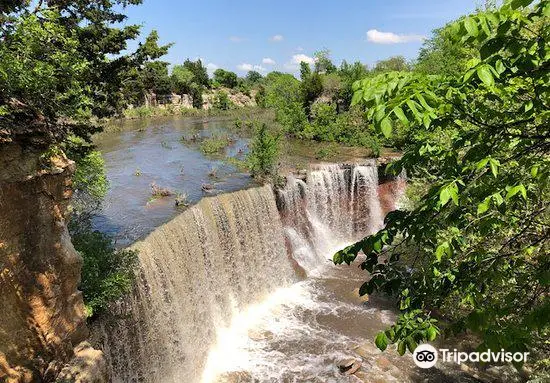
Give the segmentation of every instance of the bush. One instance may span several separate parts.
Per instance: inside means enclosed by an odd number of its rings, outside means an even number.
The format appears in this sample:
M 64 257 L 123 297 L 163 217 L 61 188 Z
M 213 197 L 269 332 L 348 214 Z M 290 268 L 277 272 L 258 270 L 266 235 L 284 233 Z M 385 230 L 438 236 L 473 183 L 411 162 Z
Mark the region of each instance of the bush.
M 261 124 L 256 131 L 250 146 L 250 151 L 247 157 L 247 162 L 252 176 L 259 179 L 273 178 L 276 174 L 277 168 L 277 161 L 279 153 L 279 141 L 280 137 L 271 133 L 266 124 Z
M 200 150 L 205 154 L 216 154 L 221 152 L 224 148 L 228 146 L 229 141 L 228 137 L 213 136 L 208 138 L 202 142 L 200 146 Z
M 75 248 L 81 255 L 83 259 L 82 277 L 80 287 L 83 295 L 88 317 L 92 317 L 101 311 L 107 308 L 109 303 L 118 299 L 131 290 L 134 277 L 134 270 L 138 263 L 137 252 L 129 250 L 116 250 L 110 237 L 103 233 L 86 229 L 72 235 L 72 241 Z
M 213 106 L 215 109 L 222 110 L 229 110 L 233 105 L 228 95 L 225 91 L 219 91 L 216 95 L 214 101 Z

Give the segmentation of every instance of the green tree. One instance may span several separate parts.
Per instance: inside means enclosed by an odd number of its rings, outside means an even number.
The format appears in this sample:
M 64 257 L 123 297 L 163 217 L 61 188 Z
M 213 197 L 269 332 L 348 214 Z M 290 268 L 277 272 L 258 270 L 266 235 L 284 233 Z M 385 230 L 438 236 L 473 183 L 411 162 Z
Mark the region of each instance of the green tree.
M 360 266 L 371 273 L 371 279 L 360 288 L 361 295 L 377 290 L 397 295 L 402 313 L 395 325 L 377 336 L 376 343 L 383 350 L 390 343 L 396 343 L 399 353 L 414 349 L 419 342 L 432 340 L 441 332 L 430 312 L 441 312 L 449 324 L 447 331 L 454 333 L 470 330 L 479 337 L 481 349 L 504 349 L 511 351 L 541 350 L 549 335 L 550 301 L 549 213 L 550 189 L 550 116 L 549 111 L 550 89 L 550 1 L 509 0 L 498 10 L 476 13 L 451 25 L 453 39 L 478 49 L 477 56 L 462 75 L 432 76 L 410 73 L 389 73 L 355 83 L 354 102 L 368 107 L 368 119 L 386 136 L 392 135 L 392 127 L 397 121 L 410 126 L 414 140 L 401 159 L 389 168 L 395 174 L 406 168 L 410 177 L 427 182 L 427 191 L 411 210 L 389 213 L 384 229 L 337 253 L 333 258 L 336 263 L 351 263 L 362 250 L 367 256 Z
M 307 123 L 307 116 L 303 108 L 303 103 L 301 95 L 301 91 L 300 82 L 293 75 L 275 72 L 271 72 L 266 76 L 265 81 L 266 92 L 265 99 L 265 105 L 274 109 L 277 121 L 282 125 L 286 132 L 296 135 L 303 131 Z
M 347 110 L 351 104 L 351 100 L 353 95 L 353 84 L 357 81 L 366 77 L 368 73 L 368 69 L 365 65 L 358 61 L 351 64 L 347 63 L 344 59 L 338 71 L 338 75 L 341 80 L 341 86 L 339 94 L 339 98 L 344 110 Z
M 157 53 L 146 50 L 151 47 L 144 43 L 134 52 L 124 53 L 128 41 L 137 38 L 140 28 L 135 25 L 124 25 L 125 16 L 122 12 L 127 5 L 140 4 L 139 0 L 126 0 L 94 1 L 80 0 L 76 1 L 18 1 L 2 2 L 0 9 L 0 142 L 16 142 L 29 152 L 47 153 L 51 151 L 64 150 L 78 163 L 74 181 L 77 197 L 75 208 L 84 212 L 90 205 L 85 203 L 79 206 L 78 201 L 90 200 L 94 203 L 105 194 L 106 187 L 102 159 L 89 143 L 91 134 L 99 130 L 96 121 L 100 118 L 111 116 L 121 111 L 128 101 L 124 93 L 124 84 L 135 76 Z M 135 257 L 121 258 L 111 257 L 103 258 L 97 249 L 81 243 L 73 236 L 75 246 L 84 256 L 84 266 L 99 258 L 103 270 L 127 269 L 124 278 L 132 278 Z M 84 271 L 81 287 L 88 305 L 93 304 L 87 291 L 94 290 L 93 285 L 102 284 L 101 295 L 113 297 L 128 289 L 129 285 L 110 280 L 102 273 Z M 110 238 L 103 247 L 113 247 Z
M 246 76 L 246 80 L 249 84 L 253 85 L 259 83 L 262 79 L 263 77 L 259 72 L 255 71 L 249 71 Z
M 195 83 L 207 89 L 210 86 L 210 82 L 207 70 L 207 68 L 203 65 L 201 60 L 199 59 L 195 61 L 191 61 L 190 59 L 185 59 L 183 66 L 187 69 L 193 73 Z
M 256 130 L 250 146 L 250 151 L 247 157 L 247 163 L 253 177 L 264 180 L 276 176 L 277 168 L 277 161 L 279 153 L 279 136 L 272 134 L 266 124 L 261 124 Z
M 335 73 L 337 70 L 336 66 L 332 62 L 330 58 L 330 51 L 327 49 L 325 49 L 314 53 L 315 63 L 315 72 L 322 74 L 328 74 Z
M 171 81 L 174 92 L 178 94 L 187 94 L 191 93 L 191 88 L 194 82 L 194 77 L 193 73 L 182 65 L 175 65 L 172 70 L 171 77 Z
M 126 102 L 136 105 L 140 105 L 149 101 L 151 97 L 151 93 L 164 94 L 170 93 L 172 87 L 170 79 L 168 75 L 168 63 L 156 60 L 166 54 L 171 46 L 171 44 L 163 45 L 159 45 L 159 35 L 154 29 L 147 37 L 144 42 L 139 44 L 137 49 L 133 56 L 135 60 L 134 65 L 130 67 L 125 76 L 122 92 Z
M 410 66 L 406 60 L 403 56 L 395 56 L 389 58 L 385 60 L 381 60 L 377 62 L 373 70 L 375 74 L 382 73 L 394 71 L 410 71 Z
M 233 105 L 226 91 L 220 90 L 216 95 L 213 103 L 213 107 L 216 109 L 221 110 L 229 110 Z
M 469 46 L 465 45 L 453 38 L 452 23 L 442 28 L 437 29 L 433 31 L 433 37 L 425 41 L 421 49 L 417 60 L 414 66 L 414 70 L 421 73 L 438 75 L 455 76 L 462 74 L 467 69 L 469 60 L 475 57 L 478 50 Z
M 238 80 L 237 74 L 233 72 L 224 70 L 224 69 L 219 68 L 221 69 L 216 69 L 214 72 L 214 81 L 215 81 L 219 84 L 228 88 L 234 88 L 237 86 Z

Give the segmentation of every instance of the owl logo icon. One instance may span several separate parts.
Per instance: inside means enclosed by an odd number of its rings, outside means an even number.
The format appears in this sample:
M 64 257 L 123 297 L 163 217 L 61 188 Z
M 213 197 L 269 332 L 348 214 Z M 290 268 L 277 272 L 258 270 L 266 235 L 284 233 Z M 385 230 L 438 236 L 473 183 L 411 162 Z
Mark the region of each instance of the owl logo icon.
M 436 363 L 438 359 L 438 351 L 432 346 L 428 344 L 421 344 L 414 350 L 413 355 L 413 359 L 416 365 L 421 368 L 425 369 L 433 367 Z

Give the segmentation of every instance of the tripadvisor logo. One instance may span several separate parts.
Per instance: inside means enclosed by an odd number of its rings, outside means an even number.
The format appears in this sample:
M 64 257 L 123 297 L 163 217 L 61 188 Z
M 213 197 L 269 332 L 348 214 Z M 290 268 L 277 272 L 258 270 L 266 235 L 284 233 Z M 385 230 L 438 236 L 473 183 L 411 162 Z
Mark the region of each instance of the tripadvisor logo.
M 432 346 L 428 344 L 421 344 L 414 350 L 413 355 L 413 359 L 416 365 L 421 368 L 425 369 L 433 367 L 436 363 L 438 359 L 438 351 Z
M 441 353 L 441 359 L 445 362 L 454 362 L 460 365 L 465 362 L 469 362 L 500 363 L 507 362 L 526 363 L 529 353 L 530 352 L 507 352 L 503 349 L 497 352 L 489 350 L 482 352 L 460 352 L 456 350 L 440 349 L 439 351 L 429 344 L 421 344 L 413 351 L 413 360 L 418 367 L 425 369 L 433 367 L 438 362 L 438 354 Z

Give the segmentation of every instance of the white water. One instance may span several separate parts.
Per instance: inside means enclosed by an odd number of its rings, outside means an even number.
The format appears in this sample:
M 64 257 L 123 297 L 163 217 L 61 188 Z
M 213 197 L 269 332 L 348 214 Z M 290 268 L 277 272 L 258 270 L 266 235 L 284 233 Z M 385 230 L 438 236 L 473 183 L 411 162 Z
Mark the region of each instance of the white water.
M 350 348 L 368 341 L 391 317 L 390 311 L 366 309 L 352 291 L 362 283 L 364 274 L 355 268 L 333 266 L 329 260 L 335 251 L 383 225 L 383 214 L 379 199 L 377 169 L 374 165 L 356 166 L 322 165 L 311 170 L 305 180 L 290 179 L 286 188 L 275 195 L 268 186 L 206 199 L 155 231 L 135 246 L 140 252 L 141 274 L 132 299 L 121 305 L 119 314 L 124 316 L 103 321 L 97 333 L 109 360 L 114 382 L 193 382 L 238 381 L 284 382 L 291 381 L 348 382 L 338 371 L 336 361 L 350 355 Z M 298 282 L 298 276 L 305 274 L 308 278 Z

